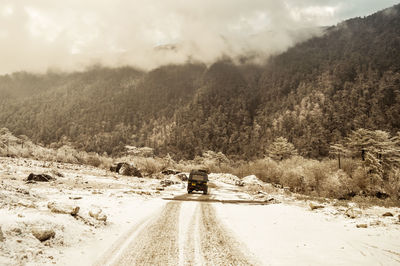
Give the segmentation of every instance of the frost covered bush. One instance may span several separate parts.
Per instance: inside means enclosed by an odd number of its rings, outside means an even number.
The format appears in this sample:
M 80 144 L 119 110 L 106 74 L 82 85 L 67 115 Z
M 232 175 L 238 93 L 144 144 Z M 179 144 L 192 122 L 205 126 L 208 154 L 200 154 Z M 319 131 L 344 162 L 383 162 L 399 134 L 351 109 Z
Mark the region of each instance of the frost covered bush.
M 71 147 L 66 145 L 65 145 L 56 150 L 56 160 L 60 162 L 73 163 L 78 163 L 78 158 L 76 157 L 77 153 L 77 151 Z
M 334 173 L 331 173 L 327 178 L 322 181 L 319 192 L 319 196 L 334 198 L 343 199 L 348 199 L 352 196 L 354 192 L 353 188 L 352 181 L 346 173 L 341 170 L 339 170 Z
M 277 162 L 273 161 L 271 158 L 265 157 L 267 158 L 256 160 L 257 161 L 245 162 L 243 161 L 237 164 L 232 166 L 229 172 L 241 178 L 251 175 L 256 175 L 258 179 L 268 183 L 273 183 L 280 184 L 281 176 L 282 176 L 282 172 Z
M 292 169 L 288 169 L 288 170 L 283 172 L 281 180 L 281 184 L 286 187 L 290 187 L 293 191 L 299 192 L 303 192 L 304 190 L 304 178 L 300 170 L 300 168 L 293 168 Z
M 346 159 L 342 159 L 341 164 L 341 168 L 348 176 L 352 177 L 352 176 L 355 171 L 360 165 L 359 161 L 353 159 L 347 158 Z
M 333 176 L 329 167 L 326 163 L 317 161 L 315 160 L 308 160 L 303 163 L 306 190 L 309 191 L 316 191 L 319 196 L 322 189 L 323 191 L 322 185 L 326 180 L 329 176 Z
M 191 164 L 194 165 L 201 166 L 200 168 L 209 170 L 210 172 L 219 173 L 227 172 L 231 172 L 233 171 L 231 166 L 232 162 L 221 152 L 208 151 L 204 152 L 203 152 L 202 156 L 196 156 L 192 162 L 191 160 Z
M 163 159 L 148 158 L 140 157 L 136 157 L 134 160 L 134 165 L 142 171 L 149 175 L 152 175 L 161 172 L 164 168 L 164 164 L 162 160 Z
M 255 161 L 256 162 L 250 164 L 250 168 L 252 171 L 254 175 L 255 175 L 261 180 L 265 182 L 272 183 L 280 183 L 280 178 L 282 175 L 282 170 L 281 170 L 276 162 L 269 158 L 264 158 L 266 159 L 262 159 Z M 249 175 L 252 173 L 249 173 L 245 175 Z
M 398 201 L 400 201 L 400 169 L 395 169 L 389 174 L 388 179 L 388 183 L 387 183 L 385 188 L 388 194 L 394 199 Z

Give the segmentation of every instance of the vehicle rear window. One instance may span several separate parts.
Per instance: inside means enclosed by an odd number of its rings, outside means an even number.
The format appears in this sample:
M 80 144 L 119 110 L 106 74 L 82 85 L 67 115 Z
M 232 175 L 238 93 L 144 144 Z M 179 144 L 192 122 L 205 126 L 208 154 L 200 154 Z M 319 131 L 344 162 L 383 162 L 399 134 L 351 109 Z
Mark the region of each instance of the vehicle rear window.
M 201 175 L 193 175 L 191 179 L 193 180 L 200 181 L 206 180 L 206 177 Z

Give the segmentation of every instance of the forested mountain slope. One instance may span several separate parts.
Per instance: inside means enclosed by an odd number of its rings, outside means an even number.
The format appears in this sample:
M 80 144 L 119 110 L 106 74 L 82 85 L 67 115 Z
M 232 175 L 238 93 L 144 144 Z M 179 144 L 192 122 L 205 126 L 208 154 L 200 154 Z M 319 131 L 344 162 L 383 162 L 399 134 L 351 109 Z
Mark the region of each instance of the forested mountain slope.
M 352 130 L 360 128 L 379 129 L 394 133 L 400 130 L 400 4 L 367 17 L 348 20 L 334 27 L 328 28 L 323 36 L 310 39 L 269 60 L 266 65 L 236 65 L 226 58 L 209 66 L 193 64 L 163 66 L 149 72 L 144 72 L 128 67 L 114 69 L 95 67 L 85 72 L 37 75 L 25 73 L 17 73 L 0 77 L 0 127 L 7 127 L 15 134 L 24 134 L 36 141 L 54 145 L 69 143 L 88 151 L 117 153 L 127 144 L 138 146 L 150 146 L 160 153 L 168 153 L 178 158 L 192 158 L 206 150 L 221 151 L 226 154 L 246 159 L 263 156 L 267 147 L 276 137 L 283 136 L 293 143 L 301 155 L 316 158 L 327 156 L 330 144 L 339 142 Z

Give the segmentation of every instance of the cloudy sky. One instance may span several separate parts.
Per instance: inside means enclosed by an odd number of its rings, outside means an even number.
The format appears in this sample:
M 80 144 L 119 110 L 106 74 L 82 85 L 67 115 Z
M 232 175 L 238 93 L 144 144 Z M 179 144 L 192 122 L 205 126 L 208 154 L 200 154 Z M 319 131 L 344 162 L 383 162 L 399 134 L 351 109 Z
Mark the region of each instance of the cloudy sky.
M 284 51 L 297 41 L 319 33 L 313 29 L 317 26 L 333 25 L 345 19 L 357 16 L 365 16 L 387 7 L 397 4 L 400 0 L 212 0 L 70 0 L 66 1 L 54 0 L 0 0 L 0 74 L 23 70 L 41 72 L 51 69 L 66 70 L 83 69 L 89 65 L 99 63 L 112 66 L 131 65 L 146 69 L 150 69 L 162 64 L 184 62 L 190 60 L 198 60 L 208 63 L 224 55 L 237 56 L 244 54 L 268 55 Z

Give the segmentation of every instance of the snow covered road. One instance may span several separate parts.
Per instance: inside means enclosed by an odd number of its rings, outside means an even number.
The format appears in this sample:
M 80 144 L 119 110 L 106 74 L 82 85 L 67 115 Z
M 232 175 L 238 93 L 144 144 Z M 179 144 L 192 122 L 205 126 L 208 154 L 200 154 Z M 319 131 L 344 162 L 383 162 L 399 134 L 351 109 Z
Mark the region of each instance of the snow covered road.
M 326 199 L 320 203 L 286 191 L 272 188 L 255 177 L 247 178 L 245 186 L 235 186 L 235 176 L 227 174 L 210 174 L 209 194 L 196 193 L 187 194 L 184 182 L 173 175 L 166 176 L 162 179 L 116 176 L 97 168 L 55 163 L 51 165 L 40 161 L 2 158 L 0 165 L 0 265 L 191 265 L 400 265 L 400 207 L 387 208 L 374 206 L 364 208 L 353 202 L 342 202 Z M 51 167 L 64 175 L 51 182 L 28 184 L 24 180 L 30 172 L 47 172 Z M 61 213 L 53 213 L 49 207 L 51 201 L 61 205 L 80 206 L 79 217 Z M 40 242 L 32 233 L 32 229 L 38 226 L 49 228 L 55 231 L 55 238 Z M 90 215 L 90 211 L 100 209 L 107 215 L 107 223 L 96 221 Z M 345 213 L 352 209 L 360 213 L 351 218 Z M 311 210 L 310 203 L 323 205 L 320 209 Z M 168 186 L 162 186 L 166 179 L 170 181 Z
M 219 221 L 216 216 L 214 208 L 211 203 L 199 202 L 188 202 L 172 201 L 165 204 L 164 208 L 157 214 L 133 227 L 138 229 L 131 232 L 132 237 L 127 238 L 128 243 L 122 244 L 120 249 L 115 250 L 97 263 L 97 265 L 253 265 L 257 264 L 255 259 L 251 258 L 245 247 L 230 234 Z
M 253 204 L 240 193 L 231 193 L 236 187 L 225 184 L 218 184 L 209 195 L 195 194 L 180 194 L 166 203 L 162 210 L 139 225 L 140 232 L 135 231 L 130 243 L 126 244 L 123 251 L 119 250 L 102 263 L 108 262 L 108 265 L 400 265 L 400 234 L 399 227 L 393 228 L 377 227 L 357 228 L 355 223 L 366 222 L 372 218 L 349 219 L 339 215 L 328 214 L 330 210 L 312 211 L 296 204 L 262 204 L 258 201 Z

